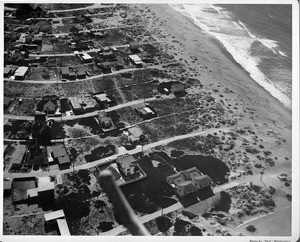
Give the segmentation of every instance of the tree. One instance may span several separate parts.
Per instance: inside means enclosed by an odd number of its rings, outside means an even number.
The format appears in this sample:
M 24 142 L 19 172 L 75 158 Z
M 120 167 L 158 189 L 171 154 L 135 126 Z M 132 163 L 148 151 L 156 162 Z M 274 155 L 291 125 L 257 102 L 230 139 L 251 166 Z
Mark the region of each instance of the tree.
M 249 232 L 253 232 L 252 233 L 256 231 L 256 227 L 254 225 L 250 225 L 247 227 L 246 228 Z
M 161 216 L 161 217 L 156 218 L 156 222 L 158 230 L 165 233 L 166 232 L 168 231 L 173 224 L 170 218 L 169 218 L 165 216 Z

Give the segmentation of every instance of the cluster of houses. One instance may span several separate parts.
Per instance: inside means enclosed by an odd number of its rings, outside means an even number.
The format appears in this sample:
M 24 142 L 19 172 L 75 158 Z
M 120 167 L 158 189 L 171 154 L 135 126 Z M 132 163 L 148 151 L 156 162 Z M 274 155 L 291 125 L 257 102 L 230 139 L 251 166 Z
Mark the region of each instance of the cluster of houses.
M 40 207 L 44 207 L 55 203 L 55 196 L 54 192 L 55 188 L 55 184 L 51 177 L 28 177 L 24 178 L 4 179 L 4 195 L 6 196 L 11 195 L 13 204 L 16 205 L 23 204 L 32 205 L 36 204 Z M 71 235 L 67 223 L 63 209 L 51 212 L 49 212 L 44 214 L 45 226 L 45 230 L 47 235 Z
M 204 175 L 195 167 L 189 169 L 181 171 L 173 175 L 168 176 L 166 179 L 168 183 L 172 186 L 178 196 L 181 198 L 188 195 L 189 194 L 194 193 L 198 191 L 207 187 L 209 187 L 213 184 L 212 180 L 208 175 Z

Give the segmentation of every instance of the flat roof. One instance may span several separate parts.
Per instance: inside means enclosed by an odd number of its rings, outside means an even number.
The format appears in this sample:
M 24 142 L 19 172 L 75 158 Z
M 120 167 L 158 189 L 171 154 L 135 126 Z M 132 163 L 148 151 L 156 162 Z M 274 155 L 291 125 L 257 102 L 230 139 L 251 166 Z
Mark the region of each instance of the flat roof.
M 58 157 L 58 161 L 60 165 L 65 164 L 71 163 L 70 162 L 70 160 L 68 155 L 64 155 L 66 156 Z
M 12 68 L 8 66 L 7 66 L 5 67 L 4 68 L 4 74 L 9 74 L 11 72 Z
M 141 58 L 137 55 L 129 55 L 129 57 L 133 62 L 138 63 L 142 63 L 142 62 Z
M 142 108 L 148 113 L 155 113 L 148 107 L 144 107 L 146 108 Z
M 66 150 L 63 144 L 58 144 L 60 145 L 56 145 L 52 146 L 52 149 L 54 158 L 56 158 L 64 156 L 67 154 Z
M 81 110 L 81 105 L 80 105 L 77 97 L 70 97 L 68 98 L 71 103 L 72 107 L 75 109 L 80 108 Z
M 131 155 L 122 155 L 124 156 L 119 156 L 116 160 L 116 162 L 123 166 L 124 167 L 129 168 L 134 161 L 136 161 L 134 157 Z
M 32 197 L 30 198 L 34 197 L 37 197 L 38 195 L 38 193 L 37 188 L 32 188 L 34 189 L 28 189 L 27 192 L 27 197 Z
M 82 52 L 82 58 L 85 59 L 93 59 L 90 55 L 84 52 L 83 54 Z
M 22 66 L 20 68 L 19 66 L 17 70 L 16 70 L 14 75 L 17 76 L 22 76 L 23 77 L 26 73 L 28 71 L 28 67 Z
M 10 160 L 12 164 L 21 164 L 23 157 L 26 151 L 27 150 L 26 145 L 17 145 L 15 149 L 11 156 Z
M 44 217 L 46 221 L 50 221 L 55 219 L 64 218 L 65 216 L 64 212 L 61 208 L 61 210 L 59 210 L 45 214 L 44 213 Z
M 138 138 L 143 134 L 141 130 L 141 129 L 136 126 L 129 128 L 128 131 L 130 134 L 137 138 Z
M 61 67 L 61 73 L 64 74 L 69 74 L 69 67 Z
M 105 93 L 101 93 L 103 94 L 98 94 L 94 96 L 102 102 L 109 101 L 111 101 L 111 100 L 107 95 L 106 93 Z
M 72 235 L 70 233 L 66 219 L 60 219 L 62 218 L 58 219 L 57 220 L 56 219 L 57 223 L 59 229 L 60 235 L 64 236 L 68 236 Z

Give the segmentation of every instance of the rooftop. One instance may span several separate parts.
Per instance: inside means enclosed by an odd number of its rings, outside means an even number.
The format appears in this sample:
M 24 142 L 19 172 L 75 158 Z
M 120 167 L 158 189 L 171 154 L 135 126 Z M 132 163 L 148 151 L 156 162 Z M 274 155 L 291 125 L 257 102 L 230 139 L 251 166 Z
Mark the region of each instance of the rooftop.
M 27 150 L 26 145 L 18 145 L 12 154 L 10 159 L 12 164 L 21 164 L 22 160 L 23 157 L 26 151 Z
M 140 128 L 136 126 L 129 128 L 128 131 L 130 134 L 137 138 L 138 138 L 143 134 Z
M 52 149 L 54 158 L 62 157 L 63 156 L 67 155 L 67 153 L 65 148 L 63 144 L 58 144 L 60 145 L 56 145 L 52 146 Z
M 18 68 L 15 72 L 15 76 L 24 76 L 28 70 L 28 67 L 22 66 Z
M 59 229 L 60 235 L 64 236 L 68 236 L 72 235 L 70 233 L 66 219 L 60 219 L 62 218 L 58 219 L 57 220 L 57 224 Z
M 46 221 L 50 221 L 55 219 L 64 218 L 65 216 L 64 212 L 61 208 L 61 210 L 59 210 L 45 214 L 44 213 L 44 217 Z

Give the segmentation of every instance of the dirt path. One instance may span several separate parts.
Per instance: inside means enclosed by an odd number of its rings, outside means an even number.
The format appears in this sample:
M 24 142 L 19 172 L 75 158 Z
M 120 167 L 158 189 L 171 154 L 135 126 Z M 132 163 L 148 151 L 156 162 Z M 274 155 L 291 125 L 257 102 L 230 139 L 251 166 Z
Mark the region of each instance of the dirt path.
M 4 176 L 8 178 L 31 177 L 36 176 L 34 177 L 54 176 L 84 169 L 89 169 L 93 167 L 110 163 L 114 160 L 119 156 L 127 154 L 132 155 L 162 145 L 166 145 L 171 142 L 182 139 L 203 135 L 217 131 L 221 130 L 224 131 L 228 131 L 230 128 L 224 127 L 225 128 L 211 129 L 204 131 L 195 132 L 183 135 L 176 136 L 162 140 L 143 146 L 138 145 L 135 149 L 127 151 L 124 147 L 119 147 L 117 154 L 87 163 L 73 167 L 63 170 L 43 171 L 37 170 L 39 171 L 33 171 L 29 173 L 12 173 L 4 172 Z
M 99 111 L 103 111 L 107 112 L 117 110 L 122 108 L 139 104 L 145 102 L 143 101 L 147 102 L 156 100 L 158 98 L 153 97 L 152 98 L 140 99 L 125 103 L 120 104 L 106 109 L 100 110 L 79 115 L 63 116 L 62 120 L 64 121 L 67 120 L 71 120 L 89 117 L 97 115 Z M 32 116 L 9 115 L 8 115 L 4 115 L 4 118 L 9 119 L 30 120 L 28 121 L 34 120 L 34 117 Z M 58 122 L 61 122 L 61 117 L 49 117 L 49 119 L 52 119 Z M 166 99 L 171 99 L 175 97 L 169 96 L 165 96 L 159 99 L 161 100 Z

